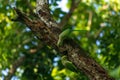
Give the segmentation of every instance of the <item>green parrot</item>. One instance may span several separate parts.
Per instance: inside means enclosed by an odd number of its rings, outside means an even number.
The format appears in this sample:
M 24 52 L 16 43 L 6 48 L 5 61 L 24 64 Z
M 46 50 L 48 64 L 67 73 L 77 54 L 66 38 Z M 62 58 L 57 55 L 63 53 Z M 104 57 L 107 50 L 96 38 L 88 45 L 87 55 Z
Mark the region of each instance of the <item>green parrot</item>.
M 57 45 L 59 48 L 62 44 L 65 38 L 66 39 L 68 37 L 70 37 L 70 35 L 74 35 L 73 32 L 76 31 L 80 31 L 78 32 L 82 35 L 80 36 L 85 36 L 82 34 L 84 34 L 88 31 L 86 30 L 74 30 L 70 28 L 66 29 L 59 35 L 58 43 L 57 41 Z
M 72 30 L 71 29 L 67 29 L 63 31 L 59 36 L 59 38 L 57 44 L 58 47 L 62 45 L 64 39 L 70 34 Z
M 67 56 L 63 56 L 61 59 L 61 61 L 65 68 L 69 69 L 70 71 L 77 72 L 77 70 L 73 63 L 69 61 L 68 62 Z

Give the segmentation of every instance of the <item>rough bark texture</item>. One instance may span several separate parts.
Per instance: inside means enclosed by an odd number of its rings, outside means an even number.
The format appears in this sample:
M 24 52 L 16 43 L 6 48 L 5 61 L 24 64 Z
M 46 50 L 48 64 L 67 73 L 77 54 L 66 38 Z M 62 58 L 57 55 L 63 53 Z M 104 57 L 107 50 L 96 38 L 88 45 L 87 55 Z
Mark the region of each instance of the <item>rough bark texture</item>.
M 37 7 L 37 12 L 39 19 L 40 20 L 33 20 L 29 19 L 26 15 L 19 10 L 15 8 L 15 10 L 18 16 L 14 21 L 19 21 L 27 25 L 40 40 L 47 45 L 48 45 L 56 49 L 56 51 L 60 52 L 61 54 L 65 53 L 65 56 L 66 54 L 68 58 L 76 67 L 76 68 L 82 71 L 88 76 L 90 80 L 115 80 L 111 78 L 107 73 L 100 65 L 87 55 L 86 56 L 86 52 L 76 43 L 71 39 L 66 39 L 61 47 L 57 47 L 57 44 L 56 46 L 59 37 L 58 37 L 61 32 L 61 31 L 59 24 L 58 24 L 51 18 L 48 6 L 48 4 L 47 0 L 46 1 L 42 0 L 37 0 L 37 5 L 38 9 Z

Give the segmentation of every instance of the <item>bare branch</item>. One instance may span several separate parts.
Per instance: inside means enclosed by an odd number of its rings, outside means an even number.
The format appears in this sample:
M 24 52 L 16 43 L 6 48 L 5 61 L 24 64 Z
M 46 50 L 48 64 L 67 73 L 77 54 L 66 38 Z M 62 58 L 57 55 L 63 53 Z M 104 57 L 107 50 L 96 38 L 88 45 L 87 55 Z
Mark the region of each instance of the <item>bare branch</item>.
M 76 0 L 72 0 L 71 5 L 71 7 L 69 11 L 63 18 L 59 24 L 60 28 L 63 28 L 66 24 L 69 19 L 72 15 L 72 14 L 77 7 L 78 5 L 81 1 L 82 0 L 74 1 Z
M 48 27 L 54 27 L 58 28 L 58 23 L 57 25 L 56 20 L 55 22 L 53 18 L 52 18 L 50 13 L 48 0 L 37 0 L 37 5 L 36 10 L 39 17 L 47 26 Z
M 25 56 L 23 56 L 21 57 L 13 63 L 11 68 L 10 69 L 8 74 L 5 78 L 4 80 L 10 80 L 15 73 L 17 68 L 20 66 L 21 66 L 21 65 L 24 61 L 25 60 Z
M 18 16 L 16 19 L 11 19 L 14 21 L 19 21 L 25 23 L 37 36 L 42 42 L 43 40 L 43 43 L 46 43 L 50 45 L 50 44 L 54 44 L 54 46 L 55 46 L 57 42 L 58 36 L 59 35 L 61 31 L 58 27 L 57 29 L 57 25 L 56 27 L 57 24 L 55 23 L 53 24 L 56 24 L 55 26 L 53 25 L 52 26 L 50 22 L 49 24 L 49 20 L 47 25 L 46 26 L 45 22 L 40 19 L 41 20 L 31 20 L 26 14 L 22 12 L 18 9 L 14 8 L 14 9 L 16 12 Z M 45 20 L 47 19 L 43 17 Z M 57 36 L 53 35 L 56 34 Z

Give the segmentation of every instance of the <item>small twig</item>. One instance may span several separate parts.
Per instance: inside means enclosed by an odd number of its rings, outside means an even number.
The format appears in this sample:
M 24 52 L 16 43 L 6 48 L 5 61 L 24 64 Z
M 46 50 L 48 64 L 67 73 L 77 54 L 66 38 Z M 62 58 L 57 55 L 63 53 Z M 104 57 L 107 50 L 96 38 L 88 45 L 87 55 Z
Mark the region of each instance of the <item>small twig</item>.
M 12 66 L 9 71 L 8 75 L 6 76 L 4 80 L 10 80 L 15 73 L 17 68 L 20 66 L 21 66 L 21 65 L 24 61 L 25 60 L 25 56 L 20 57 L 17 61 L 15 61 L 12 65 Z
M 101 32 L 104 28 L 105 27 L 101 27 L 96 33 L 94 36 L 95 39 L 98 38 Z
M 92 15 L 93 15 L 92 11 L 88 11 L 89 15 L 88 22 L 88 26 L 90 29 L 92 22 Z
M 80 2 L 80 0 L 78 1 L 72 0 L 71 5 L 71 7 L 69 11 L 63 18 L 59 24 L 60 28 L 63 28 L 66 24 L 69 19 L 72 15 L 72 14 L 77 7 Z
M 87 11 L 89 15 L 88 20 L 87 26 L 88 28 L 87 36 L 89 37 L 90 35 L 89 36 L 90 32 L 90 31 L 92 23 L 92 18 L 93 14 L 92 11 Z

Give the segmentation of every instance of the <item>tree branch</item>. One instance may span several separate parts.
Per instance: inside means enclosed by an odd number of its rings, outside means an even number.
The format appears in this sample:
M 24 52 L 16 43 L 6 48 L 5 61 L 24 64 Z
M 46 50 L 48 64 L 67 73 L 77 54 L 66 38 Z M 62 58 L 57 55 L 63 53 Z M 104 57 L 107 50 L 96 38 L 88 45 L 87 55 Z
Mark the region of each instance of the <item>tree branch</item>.
M 74 1 L 76 0 L 72 0 L 71 5 L 71 7 L 69 11 L 63 18 L 59 24 L 60 28 L 62 29 L 66 24 L 69 19 L 72 15 L 72 14 L 74 11 L 78 6 L 78 5 L 81 1 L 82 0 Z
M 57 26 L 49 24 L 46 24 L 45 22 L 40 19 L 38 20 L 32 20 L 24 13 L 19 10 L 20 9 L 14 8 L 15 12 L 16 10 L 17 16 L 15 19 L 12 19 L 13 21 L 17 21 L 21 22 L 25 24 L 32 30 L 34 34 L 36 34 L 39 39 L 44 43 L 48 45 L 50 45 L 56 47 L 57 47 L 56 43 L 57 44 L 58 37 L 61 32 L 62 31 L 58 28 L 57 27 Z M 46 19 L 45 17 L 44 19 Z M 49 23 L 49 21 L 47 22 Z M 55 34 L 57 35 L 54 35 Z
M 46 13 L 49 14 L 50 14 L 49 9 L 48 5 L 49 7 L 48 0 L 36 0 L 36 4 L 37 4 L 36 8 L 36 12 L 39 13 L 40 9 L 41 10 Z
M 49 7 L 48 0 L 37 0 L 37 5 L 36 9 L 38 16 L 44 23 L 45 25 L 46 23 L 47 27 L 54 27 L 59 28 L 57 22 L 56 24 L 56 20 L 55 22 L 54 20 L 51 16 Z
M 12 66 L 9 71 L 8 75 L 6 76 L 4 80 L 10 80 L 16 71 L 16 70 L 20 65 L 21 67 L 21 65 L 24 61 L 25 60 L 25 56 L 20 57 L 17 61 L 15 61 L 12 65 Z
M 80 47 L 75 45 L 77 45 L 77 44 L 73 42 L 71 42 L 73 43 L 67 46 L 68 48 L 67 52 L 68 50 L 68 58 L 72 63 L 73 61 L 73 63 L 78 69 L 83 71 L 89 78 L 91 80 L 115 80 L 111 78 L 110 77 L 107 73 L 104 68 L 103 68 L 94 60 L 88 56 L 87 57 L 86 52 Z

